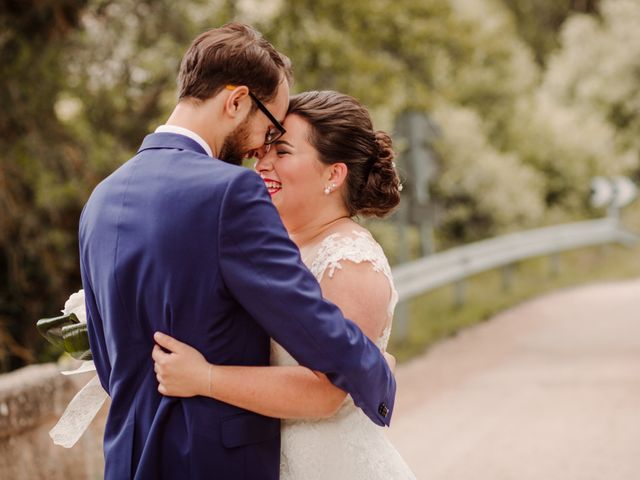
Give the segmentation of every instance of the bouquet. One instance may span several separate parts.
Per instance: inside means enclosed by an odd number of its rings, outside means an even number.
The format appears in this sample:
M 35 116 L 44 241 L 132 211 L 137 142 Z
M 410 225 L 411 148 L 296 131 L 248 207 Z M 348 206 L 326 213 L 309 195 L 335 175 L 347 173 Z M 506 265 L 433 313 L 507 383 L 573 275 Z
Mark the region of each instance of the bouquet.
M 77 360 L 88 361 L 92 360 L 88 337 L 84 291 L 81 290 L 71 295 L 66 302 L 62 311 L 63 315 L 56 317 L 38 320 L 36 324 L 37 328 L 41 335 L 51 343 L 68 353 Z
M 84 291 L 80 290 L 69 297 L 65 303 L 62 316 L 38 320 L 36 325 L 38 330 L 49 342 L 70 354 L 73 358 L 84 361 L 81 367 L 72 371 L 63 371 L 64 376 L 95 371 L 95 367 L 89 344 Z M 49 434 L 55 444 L 69 449 L 77 442 L 88 427 L 108 397 L 100 383 L 98 378 L 96 374 L 76 395 L 67 406 L 62 416 Z

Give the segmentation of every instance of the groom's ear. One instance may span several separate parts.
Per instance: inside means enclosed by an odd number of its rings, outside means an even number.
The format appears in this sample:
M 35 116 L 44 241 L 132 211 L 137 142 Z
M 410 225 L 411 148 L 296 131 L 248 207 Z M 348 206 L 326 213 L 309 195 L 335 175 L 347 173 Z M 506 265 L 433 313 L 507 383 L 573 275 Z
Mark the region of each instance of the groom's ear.
M 237 118 L 241 121 L 244 120 L 247 111 L 250 110 L 251 104 L 248 87 L 244 86 L 232 87 L 234 86 L 226 86 L 221 93 L 227 95 L 227 96 L 223 104 L 225 114 L 233 118 Z

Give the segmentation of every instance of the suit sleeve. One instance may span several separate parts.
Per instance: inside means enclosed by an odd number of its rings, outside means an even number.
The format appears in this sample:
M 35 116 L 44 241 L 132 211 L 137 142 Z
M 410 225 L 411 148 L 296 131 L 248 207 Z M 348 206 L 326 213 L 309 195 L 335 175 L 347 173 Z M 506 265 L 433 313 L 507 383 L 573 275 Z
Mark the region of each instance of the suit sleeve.
M 104 390 L 110 395 L 110 380 L 111 368 L 106 344 L 104 339 L 102 319 L 98 311 L 90 273 L 89 256 L 87 252 L 85 225 L 83 221 L 86 207 L 84 208 L 80 219 L 79 234 L 80 256 L 80 266 L 82 282 L 85 297 L 85 301 L 87 320 L 87 328 L 90 347 L 93 359 L 99 379 Z
M 344 318 L 338 307 L 323 299 L 319 284 L 301 261 L 298 249 L 289 238 L 278 214 L 270 199 L 262 181 L 255 173 L 247 170 L 242 172 L 230 183 L 222 201 L 219 223 L 220 266 L 223 280 L 236 299 L 274 339 L 288 351 L 300 364 L 325 373 L 332 383 L 351 394 L 354 401 L 372 421 L 380 425 L 388 425 L 392 414 L 396 387 L 395 380 L 381 352 L 362 332 L 356 324 Z

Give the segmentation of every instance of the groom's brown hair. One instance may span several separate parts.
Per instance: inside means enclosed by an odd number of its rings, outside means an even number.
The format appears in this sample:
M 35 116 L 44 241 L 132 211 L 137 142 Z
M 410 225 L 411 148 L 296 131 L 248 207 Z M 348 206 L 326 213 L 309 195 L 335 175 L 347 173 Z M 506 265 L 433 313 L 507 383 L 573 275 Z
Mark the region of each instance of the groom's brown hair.
M 178 100 L 188 99 L 205 100 L 215 95 L 227 85 L 246 85 L 261 101 L 268 102 L 275 97 L 278 86 L 284 77 L 290 84 L 292 80 L 291 62 L 287 57 L 276 50 L 258 31 L 247 25 L 239 23 L 230 23 L 218 28 L 202 33 L 192 43 L 182 60 L 178 76 Z

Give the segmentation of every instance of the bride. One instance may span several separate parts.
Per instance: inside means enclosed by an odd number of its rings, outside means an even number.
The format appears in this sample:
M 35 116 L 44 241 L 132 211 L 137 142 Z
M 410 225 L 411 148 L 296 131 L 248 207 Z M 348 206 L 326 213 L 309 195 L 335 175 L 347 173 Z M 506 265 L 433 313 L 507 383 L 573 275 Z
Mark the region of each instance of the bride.
M 324 296 L 340 307 L 346 317 L 351 319 L 384 351 L 388 343 L 397 296 L 386 257 L 368 231 L 353 220 L 355 216 L 386 216 L 399 202 L 400 181 L 396 173 L 390 137 L 382 131 L 374 132 L 368 111 L 352 97 L 331 91 L 303 93 L 292 97 L 285 122 L 286 134 L 254 166 L 261 175 L 291 237 L 299 248 L 304 262 L 319 281 Z M 379 427 L 373 424 L 343 391 L 333 385 L 324 375 L 301 366 L 280 346 L 272 341 L 270 367 L 212 365 L 196 350 L 163 333 L 156 333 L 153 355 L 160 393 L 169 396 L 185 397 L 203 395 L 267 416 L 282 418 L 280 478 L 284 480 L 372 480 L 411 479 L 415 477 Z

